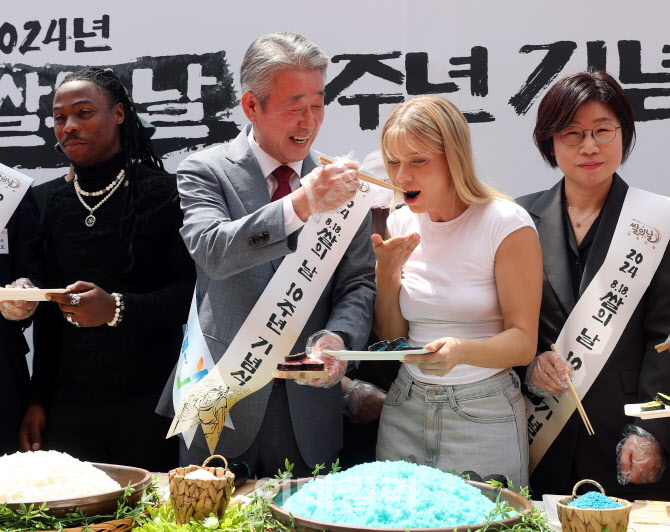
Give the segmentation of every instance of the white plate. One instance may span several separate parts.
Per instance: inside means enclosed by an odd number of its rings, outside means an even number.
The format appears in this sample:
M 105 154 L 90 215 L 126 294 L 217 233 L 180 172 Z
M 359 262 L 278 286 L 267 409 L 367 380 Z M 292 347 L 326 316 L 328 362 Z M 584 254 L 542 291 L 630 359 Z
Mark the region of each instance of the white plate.
M 562 526 L 559 520 L 552 520 L 547 522 L 547 524 L 550 529 L 554 532 L 562 532 Z
M 332 355 L 342 360 L 365 361 L 371 360 L 374 361 L 402 361 L 406 355 L 425 354 L 429 353 L 429 351 L 422 349 L 412 349 L 414 350 L 392 351 L 349 351 L 345 350 L 337 351 L 323 351 L 327 354 Z
M 561 532 L 562 528 L 557 511 L 556 501 L 569 496 L 567 495 L 559 495 L 543 494 L 543 505 L 548 521 L 548 525 L 551 530 L 555 532 Z
M 0 301 L 4 300 L 25 301 L 46 301 L 45 295 L 48 293 L 56 293 L 58 294 L 69 293 L 70 291 L 66 289 L 46 289 L 30 288 L 26 289 L 22 288 L 0 288 Z
M 643 419 L 649 419 L 665 417 L 670 417 L 670 408 L 666 406 L 664 410 L 642 411 L 640 410 L 641 404 L 626 404 L 624 408 L 625 408 L 625 415 L 630 416 L 639 417 Z

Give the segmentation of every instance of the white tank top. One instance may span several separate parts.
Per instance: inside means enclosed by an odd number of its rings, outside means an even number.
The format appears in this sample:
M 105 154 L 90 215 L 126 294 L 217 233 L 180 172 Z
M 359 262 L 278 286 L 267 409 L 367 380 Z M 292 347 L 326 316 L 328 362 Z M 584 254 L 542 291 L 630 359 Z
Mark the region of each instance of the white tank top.
M 527 226 L 535 228 L 529 215 L 524 209 L 511 201 L 495 199 L 485 204 L 469 206 L 458 218 L 447 222 L 432 222 L 426 213 L 417 215 L 405 207 L 390 214 L 387 224 L 391 237 L 416 232 L 421 236 L 421 241 L 403 268 L 403 278 L 399 297 L 401 313 L 409 324 L 409 343 L 413 346 L 422 346 L 441 337 L 452 337 L 472 339 L 485 339 L 503 332 L 503 319 L 498 300 L 494 271 L 495 255 L 499 245 L 512 232 Z M 416 366 L 406 365 L 407 369 L 415 379 L 428 384 L 454 385 L 476 382 L 494 375 L 505 368 L 487 368 L 460 364 L 444 377 L 423 374 Z

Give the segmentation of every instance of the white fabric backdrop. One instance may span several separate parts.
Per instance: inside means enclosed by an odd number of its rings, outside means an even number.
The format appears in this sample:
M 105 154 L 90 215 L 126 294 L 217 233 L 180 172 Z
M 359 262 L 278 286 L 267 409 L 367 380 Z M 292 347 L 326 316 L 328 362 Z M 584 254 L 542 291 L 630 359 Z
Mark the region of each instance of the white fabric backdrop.
M 22 140 L 8 132 L 17 115 L 28 115 L 25 102 L 17 106 L 9 96 L 12 91 L 16 102 L 27 96 L 25 72 L 43 72 L 51 65 L 105 65 L 132 64 L 139 58 L 194 55 L 193 64 L 197 64 L 199 55 L 223 52 L 233 79 L 227 95 L 239 99 L 239 67 L 244 51 L 254 38 L 269 31 L 297 31 L 317 43 L 331 58 L 345 54 L 396 55 L 381 61 L 394 76 L 405 76 L 408 57 L 420 62 L 422 52 L 428 56 L 428 80 L 432 83 L 455 83 L 456 92 L 443 93 L 464 111 L 489 113 L 495 120 L 471 125 L 479 176 L 513 196 L 549 187 L 561 176 L 544 165 L 530 139 L 538 101 L 546 86 L 523 115 L 509 103 L 549 52 L 540 48 L 523 54 L 521 48 L 549 45 L 550 53 L 568 49 L 569 60 L 556 72 L 558 77 L 587 68 L 587 49 L 590 45 L 592 60 L 601 63 L 604 54 L 608 71 L 620 80 L 622 65 L 629 82 L 623 88 L 652 90 L 644 105 L 662 118 L 638 123 L 638 143 L 622 174 L 630 184 L 661 194 L 670 194 L 670 180 L 666 177 L 670 154 L 667 144 L 670 120 L 670 63 L 670 38 L 666 30 L 670 6 L 665 0 L 651 0 L 634 5 L 623 0 L 542 2 L 533 1 L 403 0 L 282 3 L 270 1 L 232 3 L 215 0 L 160 0 L 99 2 L 78 0 L 56 3 L 30 0 L 5 3 L 0 21 L 0 57 L 5 65 L 0 80 L 0 163 L 23 166 L 27 174 L 39 181 L 64 174 L 64 161 L 53 164 L 55 138 L 42 132 L 42 145 L 20 146 Z M 419 78 L 411 75 L 398 83 L 367 73 L 343 90 L 326 109 L 326 120 L 314 147 L 333 156 L 354 150 L 360 159 L 378 146 L 379 127 L 361 130 L 359 106 L 342 104 L 339 99 L 364 94 L 391 95 L 401 99 L 408 97 L 408 86 Z M 208 110 L 198 119 L 199 93 L 185 97 L 186 85 L 176 77 L 173 90 L 181 90 L 181 103 L 193 103 L 188 135 L 202 135 L 188 149 L 227 140 L 212 133 L 194 133 L 200 121 L 220 119 L 242 126 L 246 120 L 239 106 L 231 106 L 229 116 L 214 117 Z M 488 54 L 485 72 L 489 89 L 482 95 L 472 95 L 470 77 L 454 77 L 448 72 L 469 69 L 468 64 L 450 64 L 450 58 L 470 56 L 473 46 Z M 84 46 L 108 46 L 111 50 L 75 53 L 75 19 L 82 18 L 85 32 L 103 15 L 109 15 L 109 37 L 104 39 L 98 34 L 84 40 Z M 132 96 L 143 106 L 165 104 L 168 93 L 153 94 L 139 77 L 133 79 Z M 58 42 L 43 43 L 52 19 L 65 18 L 65 50 L 60 51 Z M 46 128 L 44 111 L 50 108 L 53 91 L 48 86 L 39 90 L 43 114 L 36 114 Z M 157 136 L 179 136 L 179 124 L 162 122 Z M 329 68 L 329 81 L 337 77 L 351 61 L 342 57 Z M 173 170 L 186 154 L 185 147 L 166 157 L 167 168 Z M 31 44 L 40 50 L 25 50 L 27 35 L 37 26 L 29 21 L 39 21 L 41 29 Z M 172 79 L 155 71 L 163 90 L 169 90 Z M 382 124 L 393 105 L 381 103 L 379 120 Z M 635 54 L 636 41 L 641 49 L 641 59 L 636 66 Z M 636 68 L 652 76 L 632 76 Z M 12 45 L 12 28 L 16 29 L 16 43 Z M 52 160 L 41 164 L 44 153 Z M 622 60 L 619 41 L 624 42 Z M 47 84 L 38 73 L 38 83 Z M 167 124 L 174 129 L 160 131 Z

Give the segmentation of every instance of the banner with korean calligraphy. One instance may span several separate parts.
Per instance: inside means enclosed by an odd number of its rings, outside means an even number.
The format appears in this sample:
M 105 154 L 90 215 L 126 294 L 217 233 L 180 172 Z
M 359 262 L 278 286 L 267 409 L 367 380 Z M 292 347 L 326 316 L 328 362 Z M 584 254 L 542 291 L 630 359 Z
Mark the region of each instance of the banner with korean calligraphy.
M 312 1 L 300 10 L 293 4 L 259 1 L 250 4 L 201 0 L 185 3 L 172 0 L 137 2 L 126 0 L 105 3 L 76 0 L 59 4 L 30 0 L 4 5 L 0 25 L 0 161 L 29 175 L 38 183 L 67 173 L 68 160 L 55 151 L 51 108 L 54 91 L 67 72 L 89 65 L 111 67 L 127 86 L 142 116 L 157 127 L 153 143 L 172 172 L 181 160 L 195 150 L 232 139 L 247 121 L 240 107 L 239 67 L 245 50 L 258 35 L 273 31 L 297 31 L 318 44 L 331 57 L 326 90 L 326 118 L 314 148 L 326 153 L 345 153 L 354 148 L 358 160 L 378 147 L 380 128 L 394 104 L 421 94 L 440 94 L 452 100 L 470 120 L 479 177 L 514 196 L 548 188 L 561 176 L 543 163 L 531 139 L 538 101 L 552 82 L 564 75 L 589 68 L 607 69 L 623 86 L 632 101 L 637 122 L 638 142 L 621 174 L 633 185 L 661 194 L 670 195 L 670 181 L 663 177 L 670 163 L 670 150 L 662 149 L 670 124 L 670 44 L 664 14 L 668 12 L 666 0 L 649 0 L 632 9 L 624 0 L 565 0 L 559 3 L 485 0 L 436 0 Z

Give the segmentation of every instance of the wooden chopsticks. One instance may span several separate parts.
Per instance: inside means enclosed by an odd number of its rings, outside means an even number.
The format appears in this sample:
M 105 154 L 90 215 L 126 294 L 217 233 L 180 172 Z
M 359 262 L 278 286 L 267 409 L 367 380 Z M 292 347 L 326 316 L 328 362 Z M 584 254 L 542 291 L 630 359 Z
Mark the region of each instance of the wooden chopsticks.
M 658 344 L 654 346 L 657 352 L 660 353 L 665 351 L 669 349 L 670 343 L 670 336 L 668 336 L 664 342 L 660 344 Z
M 401 193 L 404 193 L 404 191 L 398 187 L 375 178 L 365 173 L 359 172 L 359 179 L 379 186 L 385 188 Z M 325 165 L 334 163 L 335 161 L 327 158 L 323 156 L 319 156 L 319 163 Z
M 574 387 L 570 378 L 569 373 L 566 368 L 565 376 L 568 384 L 569 391 L 585 426 L 589 435 L 594 435 L 595 433 L 587 416 L 582 404 Z M 551 349 L 554 353 L 558 354 L 557 347 L 553 344 L 551 344 Z

